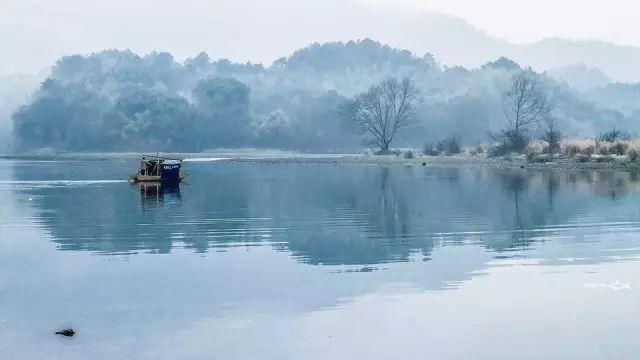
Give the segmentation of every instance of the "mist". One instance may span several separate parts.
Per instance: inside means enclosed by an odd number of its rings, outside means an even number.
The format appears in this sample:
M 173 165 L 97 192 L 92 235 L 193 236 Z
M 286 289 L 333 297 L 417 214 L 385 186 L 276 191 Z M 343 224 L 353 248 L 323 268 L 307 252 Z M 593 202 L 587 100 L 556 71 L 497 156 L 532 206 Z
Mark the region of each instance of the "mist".
M 443 65 L 476 68 L 503 55 L 540 72 L 578 64 L 598 68 L 615 82 L 640 82 L 640 70 L 636 65 L 640 59 L 640 50 L 630 34 L 638 32 L 633 18 L 620 17 L 621 13 L 632 14 L 636 12 L 635 5 L 602 6 L 569 1 L 553 5 L 554 12 L 533 4 L 500 0 L 482 3 L 437 0 L 429 1 L 348 0 L 308 1 L 275 0 L 266 2 L 253 0 L 227 1 L 186 0 L 179 3 L 144 0 L 131 1 L 115 0 L 108 3 L 67 0 L 48 2 L 6 0 L 0 7 L 0 47 L 3 53 L 0 74 L 35 73 L 49 67 L 60 58 L 72 54 L 88 54 L 108 49 L 130 49 L 137 54 L 146 54 L 156 51 L 168 51 L 180 62 L 204 50 L 213 58 L 227 58 L 235 62 L 261 63 L 268 67 L 275 60 L 310 44 L 371 38 L 396 48 L 407 49 L 415 54 L 434 53 Z
M 359 152 L 367 148 L 367 143 L 352 123 L 339 114 L 339 108 L 373 85 L 388 78 L 408 77 L 414 81 L 419 91 L 420 101 L 416 108 L 416 122 L 398 136 L 393 146 L 412 148 L 450 136 L 456 136 L 469 145 L 488 141 L 488 134 L 504 126 L 502 96 L 512 74 L 526 68 L 511 60 L 503 57 L 477 68 L 451 67 L 441 64 L 433 54 L 416 54 L 368 39 L 357 41 L 312 44 L 278 59 L 269 67 L 259 64 L 234 62 L 224 58 L 215 59 L 203 52 L 180 62 L 168 51 L 140 55 L 128 50 L 108 50 L 86 55 L 65 56 L 56 62 L 49 76 L 12 115 L 13 129 L 12 151 L 16 152 L 46 149 L 57 151 L 202 151 L 224 148 L 263 148 L 318 152 Z M 592 136 L 617 126 L 633 133 L 639 131 L 633 85 L 611 86 L 599 76 L 592 87 L 571 82 L 572 76 L 561 77 L 557 74 L 539 73 L 554 105 L 554 113 L 564 134 L 574 137 Z M 629 93 L 626 102 L 619 93 Z

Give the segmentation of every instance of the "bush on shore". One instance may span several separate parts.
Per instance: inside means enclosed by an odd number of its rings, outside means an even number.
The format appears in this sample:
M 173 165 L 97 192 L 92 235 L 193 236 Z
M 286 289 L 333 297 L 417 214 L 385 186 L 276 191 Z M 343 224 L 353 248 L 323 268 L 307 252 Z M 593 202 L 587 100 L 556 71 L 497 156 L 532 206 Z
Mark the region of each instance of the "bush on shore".
M 522 153 L 530 143 L 530 139 L 525 133 L 511 130 L 504 130 L 491 135 L 491 137 L 494 142 L 493 146 L 489 149 L 488 154 L 490 156 L 502 156 L 511 153 Z
M 610 154 L 621 155 L 625 155 L 629 149 L 629 145 L 626 143 L 619 142 L 609 147 L 609 152 Z
M 608 162 L 612 161 L 618 157 L 626 156 L 626 159 L 632 162 L 636 162 L 640 160 L 640 140 L 617 140 L 613 142 L 602 141 L 602 136 L 589 140 L 574 140 L 566 141 L 563 145 L 562 155 L 572 158 L 579 162 L 595 161 L 596 162 Z M 603 137 L 610 139 L 615 136 L 608 136 Z M 615 135 L 619 138 L 621 135 Z
M 429 156 L 437 156 L 439 155 L 439 151 L 437 149 L 433 144 L 429 143 L 425 143 L 423 146 L 423 154 Z
M 531 141 L 522 152 L 508 151 L 503 143 L 498 142 L 488 149 L 488 156 L 500 156 L 505 157 L 510 155 L 519 153 L 524 155 L 528 162 L 539 163 L 554 161 L 559 158 L 568 158 L 573 159 L 578 162 L 610 162 L 616 160 L 627 160 L 631 162 L 640 162 L 640 139 L 628 140 L 617 140 L 613 142 L 601 141 L 602 136 L 596 138 L 580 140 L 581 139 L 568 139 L 561 141 L 559 145 L 554 147 L 555 152 L 550 152 L 549 142 L 542 139 Z M 603 137 L 609 139 L 614 137 L 613 135 L 608 135 Z M 618 139 L 627 137 L 617 134 Z
M 595 142 L 576 140 L 568 142 L 564 145 L 564 155 L 571 157 L 581 154 L 588 155 L 616 155 L 620 156 L 627 155 L 632 150 L 638 151 L 640 148 L 640 143 L 632 141 L 617 141 L 613 143 L 604 143 L 596 139 Z
M 596 139 L 597 142 L 602 142 L 613 143 L 619 141 L 628 141 L 632 139 L 630 135 L 627 131 L 618 130 L 614 128 L 614 129 L 608 131 L 600 134 Z
M 439 141 L 434 145 L 430 143 L 426 143 L 423 147 L 423 154 L 429 156 L 447 155 L 447 156 L 459 154 L 462 152 L 461 139 L 457 136 L 452 136 Z
M 449 155 L 454 155 L 462 153 L 461 141 L 459 137 L 455 136 L 452 136 L 442 140 L 438 144 L 438 150 L 442 153 Z
M 540 140 L 546 143 L 546 145 L 543 149 L 543 152 L 549 154 L 555 154 L 560 152 L 561 146 L 561 142 L 563 138 L 563 134 L 558 127 L 556 123 L 556 119 L 552 117 L 548 117 L 544 123 L 543 131 L 539 139 Z

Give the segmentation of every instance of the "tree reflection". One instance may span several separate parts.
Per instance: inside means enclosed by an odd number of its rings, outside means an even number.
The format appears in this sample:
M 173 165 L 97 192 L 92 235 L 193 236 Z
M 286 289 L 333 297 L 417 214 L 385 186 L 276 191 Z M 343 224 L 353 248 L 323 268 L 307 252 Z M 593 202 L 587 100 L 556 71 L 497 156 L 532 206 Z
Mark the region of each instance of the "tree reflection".
M 527 249 L 553 235 L 547 229 L 552 226 L 565 224 L 586 210 L 610 205 L 602 204 L 602 200 L 617 202 L 634 194 L 639 178 L 633 174 L 584 171 L 562 172 L 482 169 L 374 167 L 369 166 L 220 164 L 193 166 L 190 184 L 177 189 L 138 188 L 127 184 L 113 184 L 106 186 L 46 186 L 20 190 L 35 194 L 33 204 L 42 214 L 40 221 L 48 230 L 60 250 L 89 251 L 101 254 L 122 254 L 140 252 L 167 253 L 179 248 L 197 252 L 220 251 L 235 247 L 270 246 L 308 264 L 366 265 L 409 260 L 414 254 L 430 259 L 435 240 L 444 245 L 459 245 L 471 240 L 499 252 Z M 52 179 L 59 175 L 60 168 L 19 166 L 14 171 L 15 180 Z M 93 164 L 74 166 L 72 173 L 80 180 L 96 174 Z M 126 171 L 126 164 L 104 163 L 101 171 L 112 174 Z

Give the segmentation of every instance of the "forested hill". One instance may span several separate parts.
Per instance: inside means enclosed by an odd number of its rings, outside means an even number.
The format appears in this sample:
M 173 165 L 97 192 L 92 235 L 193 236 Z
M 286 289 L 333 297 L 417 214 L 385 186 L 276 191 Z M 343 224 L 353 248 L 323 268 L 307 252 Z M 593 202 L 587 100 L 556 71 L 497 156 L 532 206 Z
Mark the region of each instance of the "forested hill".
M 278 60 L 271 66 L 234 63 L 224 59 L 212 60 L 205 52 L 179 63 L 168 53 L 153 53 L 143 56 L 128 51 L 108 50 L 86 56 L 77 55 L 64 57 L 53 66 L 51 74 L 25 104 L 13 114 L 15 152 L 47 148 L 63 151 L 199 151 L 208 149 L 246 147 L 292 149 L 304 151 L 349 151 L 362 149 L 363 143 L 353 124 L 341 118 L 336 110 L 352 97 L 385 78 L 409 76 L 414 80 L 421 93 L 421 101 L 417 109 L 418 121 L 400 135 L 395 146 L 419 146 L 424 142 L 450 135 L 459 135 L 467 144 L 486 140 L 487 132 L 501 127 L 504 122 L 501 95 L 512 73 L 520 70 L 520 65 L 503 58 L 476 69 L 442 68 L 431 54 L 417 55 L 405 50 L 394 49 L 371 40 L 342 43 L 314 44 Z M 628 111 L 628 105 L 608 101 L 620 98 L 609 93 L 623 89 L 608 86 L 590 93 L 579 92 L 565 83 L 544 75 L 544 84 L 554 104 L 554 114 L 567 135 L 588 136 L 612 127 L 625 128 L 632 132 L 639 130 L 636 111 Z

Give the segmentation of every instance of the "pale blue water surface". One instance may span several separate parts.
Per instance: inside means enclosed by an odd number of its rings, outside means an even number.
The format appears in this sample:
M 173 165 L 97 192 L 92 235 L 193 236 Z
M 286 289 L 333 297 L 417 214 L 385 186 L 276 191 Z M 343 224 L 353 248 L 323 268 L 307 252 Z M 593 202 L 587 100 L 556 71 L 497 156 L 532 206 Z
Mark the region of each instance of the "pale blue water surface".
M 90 161 L 40 161 L 0 160 L 0 359 L 638 359 L 640 344 L 636 336 L 640 327 L 640 179 L 631 173 L 402 167 L 312 164 L 241 164 L 201 161 L 187 163 L 189 183 L 157 195 L 123 181 L 136 168 L 136 160 Z M 70 326 L 78 331 L 73 339 L 55 336 L 53 330 Z

